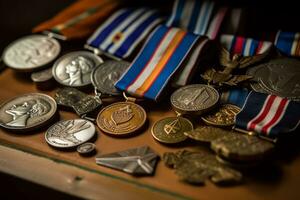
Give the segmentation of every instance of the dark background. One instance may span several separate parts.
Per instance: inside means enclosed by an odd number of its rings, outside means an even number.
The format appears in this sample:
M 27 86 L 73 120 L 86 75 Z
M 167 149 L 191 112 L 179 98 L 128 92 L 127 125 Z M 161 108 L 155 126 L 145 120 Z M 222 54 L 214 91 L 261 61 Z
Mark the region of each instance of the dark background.
M 0 55 L 5 46 L 7 45 L 12 41 L 24 35 L 30 34 L 33 27 L 54 15 L 63 8 L 75 1 L 71 0 L 0 0 Z M 245 8 L 248 14 L 245 24 L 246 29 L 241 34 L 245 34 L 252 36 L 259 35 L 265 32 L 275 32 L 280 29 L 288 31 L 300 31 L 299 23 L 300 15 L 299 6 L 297 5 L 297 1 L 288 0 L 272 2 L 272 1 L 253 0 L 235 1 L 227 1 L 221 1 L 221 2 L 234 7 L 241 6 Z M 0 173 L 0 199 L 69 199 L 73 199 L 75 198 L 66 195 L 20 179 Z M 152 0 L 147 2 L 142 0 L 138 0 L 137 3 L 142 5 L 149 4 L 151 5 L 158 1 L 158 6 L 162 6 L 162 2 L 170 7 L 172 6 L 172 1 L 166 0 Z M 125 4 L 129 4 L 127 0 Z

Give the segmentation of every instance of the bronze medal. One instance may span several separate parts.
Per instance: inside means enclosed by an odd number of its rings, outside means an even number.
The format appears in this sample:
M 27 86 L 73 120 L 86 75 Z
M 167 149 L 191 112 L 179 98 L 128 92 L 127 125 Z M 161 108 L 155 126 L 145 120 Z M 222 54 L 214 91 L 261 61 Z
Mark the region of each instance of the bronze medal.
M 100 129 L 104 132 L 116 136 L 122 136 L 134 133 L 142 128 L 146 121 L 146 113 L 144 109 L 140 106 L 132 102 L 117 102 L 106 107 L 101 110 L 98 115 L 97 120 L 97 124 Z

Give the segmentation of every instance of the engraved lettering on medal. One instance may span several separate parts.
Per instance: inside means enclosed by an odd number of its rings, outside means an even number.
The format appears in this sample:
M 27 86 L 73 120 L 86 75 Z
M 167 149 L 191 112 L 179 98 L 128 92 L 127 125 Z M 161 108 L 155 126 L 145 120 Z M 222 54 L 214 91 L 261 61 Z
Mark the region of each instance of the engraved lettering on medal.
M 90 60 L 82 56 L 79 56 L 70 62 L 66 67 L 66 71 L 65 71 L 68 76 L 68 78 L 64 80 L 63 81 L 63 82 L 68 84 L 69 85 L 80 85 L 84 83 L 82 78 L 83 76 L 84 75 L 90 73 L 94 65 L 94 63 Z
M 118 126 L 119 125 L 127 122 L 131 119 L 132 119 L 134 115 L 132 111 L 132 110 L 129 105 L 126 106 L 112 113 L 111 118 L 114 123 Z
M 179 119 L 175 119 L 177 120 L 171 121 L 171 122 L 166 124 L 164 127 L 164 131 L 168 134 L 172 133 L 174 134 L 181 129 L 181 125 Z
M 18 127 L 23 127 L 27 125 L 29 119 L 31 119 L 39 117 L 49 112 L 50 108 L 50 107 L 47 102 L 41 99 L 35 99 L 37 100 L 33 100 L 25 101 L 25 102 L 21 104 L 17 104 L 13 105 L 10 109 L 6 110 L 5 112 L 13 117 L 12 121 L 6 123 L 6 125 Z
M 81 121 L 77 123 L 75 123 L 75 120 L 69 120 L 71 121 L 66 121 L 62 123 L 57 124 L 54 128 L 49 131 L 49 138 L 47 138 L 53 142 L 53 143 L 57 143 L 61 145 L 63 145 L 66 143 L 70 143 L 74 145 L 81 143 L 82 141 L 77 138 L 76 138 L 75 134 L 87 129 L 91 127 L 86 121 Z

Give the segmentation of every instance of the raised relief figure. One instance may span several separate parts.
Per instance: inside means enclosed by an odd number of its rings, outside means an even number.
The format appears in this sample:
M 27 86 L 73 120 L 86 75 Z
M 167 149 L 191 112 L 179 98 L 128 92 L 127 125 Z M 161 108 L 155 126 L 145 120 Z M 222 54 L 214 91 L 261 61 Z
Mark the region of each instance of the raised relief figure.
M 23 127 L 27 125 L 27 123 L 28 119 L 33 118 L 35 118 L 43 115 L 47 113 L 49 109 L 47 103 L 40 99 L 36 99 L 38 100 L 32 100 L 26 101 L 22 104 L 13 105 L 9 110 L 6 110 L 6 113 L 12 115 L 13 119 L 12 121 L 6 123 L 6 125 L 11 126 L 19 127 Z
M 66 67 L 66 71 L 64 71 L 68 74 L 69 78 L 65 79 L 64 82 L 70 85 L 80 85 L 84 83 L 82 77 L 83 79 L 83 75 L 90 73 L 93 67 L 94 63 L 91 61 L 85 58 L 85 57 L 80 56 L 70 62 Z

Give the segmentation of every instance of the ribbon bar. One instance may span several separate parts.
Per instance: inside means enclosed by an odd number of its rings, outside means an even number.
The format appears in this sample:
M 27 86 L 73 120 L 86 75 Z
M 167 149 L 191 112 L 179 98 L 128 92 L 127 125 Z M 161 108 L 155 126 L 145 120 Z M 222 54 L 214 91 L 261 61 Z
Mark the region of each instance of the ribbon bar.
M 165 87 L 177 69 L 185 66 L 181 66 L 187 56 L 195 44 L 198 40 L 200 36 L 187 32 L 177 28 L 170 28 L 162 25 L 156 28 L 148 39 L 143 48 L 127 70 L 115 85 L 120 90 L 126 91 L 132 95 L 139 97 L 145 97 L 153 100 L 157 100 Z

